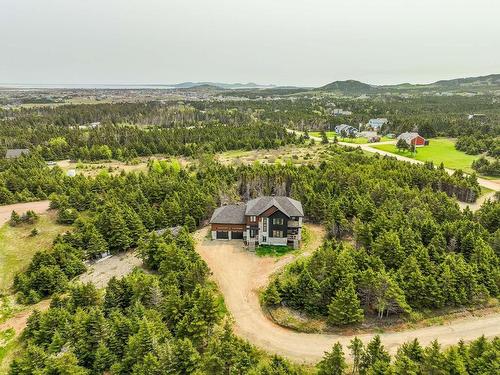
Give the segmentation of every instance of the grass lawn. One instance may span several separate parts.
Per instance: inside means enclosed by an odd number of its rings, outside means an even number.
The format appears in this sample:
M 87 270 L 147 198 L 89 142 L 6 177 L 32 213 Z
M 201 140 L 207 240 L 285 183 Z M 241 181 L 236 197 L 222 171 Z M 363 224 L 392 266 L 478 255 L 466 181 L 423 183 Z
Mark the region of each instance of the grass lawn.
M 332 131 L 327 131 L 325 132 L 328 139 L 332 139 L 337 135 L 336 132 Z M 312 131 L 314 132 L 309 132 L 309 135 L 315 137 L 321 138 L 321 132 Z
M 33 255 L 38 251 L 50 248 L 54 239 L 57 235 L 66 231 L 68 227 L 56 223 L 55 218 L 56 212 L 51 212 L 46 214 L 40 215 L 38 222 L 32 225 L 23 224 L 16 227 L 11 227 L 8 223 L 0 228 L 0 293 L 7 290 L 11 287 L 15 274 L 28 265 Z M 34 237 L 30 235 L 32 228 L 38 228 L 39 234 Z
M 455 142 L 453 140 L 444 138 L 437 138 L 432 140 L 431 138 L 428 146 L 417 148 L 417 152 L 415 156 L 410 152 L 405 151 L 403 152 L 398 151 L 395 145 L 382 145 L 374 146 L 374 148 L 423 161 L 432 161 L 437 166 L 443 163 L 445 167 L 452 169 L 460 169 L 467 173 L 471 173 L 475 171 L 470 167 L 473 161 L 480 157 L 477 155 L 468 155 L 461 151 L 456 150 L 454 146 Z
M 265 245 L 261 245 L 256 248 L 256 254 L 259 256 L 278 256 L 278 257 L 286 254 L 294 250 L 292 247 L 287 246 Z
M 13 329 L 7 329 L 9 330 L 0 331 L 0 374 L 7 374 L 9 367 L 8 367 L 10 363 L 14 357 L 14 354 L 19 345 L 18 339 L 15 337 L 15 333 Z

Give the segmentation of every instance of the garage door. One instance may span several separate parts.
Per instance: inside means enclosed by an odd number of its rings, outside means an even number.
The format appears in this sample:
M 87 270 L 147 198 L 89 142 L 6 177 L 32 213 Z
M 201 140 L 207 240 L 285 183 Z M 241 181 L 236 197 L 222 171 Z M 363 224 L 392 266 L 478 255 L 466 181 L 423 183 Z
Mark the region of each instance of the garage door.
M 228 233 L 227 231 L 217 231 L 216 234 L 216 238 L 219 239 L 227 239 L 229 238 Z
M 243 239 L 243 232 L 237 232 L 233 231 L 231 234 L 232 239 Z

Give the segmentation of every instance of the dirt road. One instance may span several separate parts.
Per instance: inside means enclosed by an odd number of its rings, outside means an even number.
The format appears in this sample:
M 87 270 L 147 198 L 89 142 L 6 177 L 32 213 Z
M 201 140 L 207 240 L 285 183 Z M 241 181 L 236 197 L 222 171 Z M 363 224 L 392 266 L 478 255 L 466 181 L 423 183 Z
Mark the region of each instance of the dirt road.
M 16 211 L 20 215 L 24 213 L 29 210 L 31 210 L 38 214 L 41 214 L 49 209 L 50 201 L 45 199 L 44 201 L 40 201 L 21 203 L 0 206 L 0 227 L 4 224 L 9 221 L 12 211 Z
M 345 349 L 352 337 L 327 334 L 313 334 L 299 333 L 279 326 L 267 318 L 259 305 L 258 290 L 266 286 L 271 275 L 285 265 L 293 260 L 294 256 L 286 256 L 281 258 L 259 257 L 245 250 L 241 241 L 213 241 L 206 238 L 207 228 L 196 232 L 197 251 L 207 263 L 219 288 L 224 296 L 226 304 L 235 322 L 234 326 L 235 332 L 255 345 L 268 351 L 286 356 L 297 362 L 314 363 L 321 359 L 325 351 L 330 350 L 335 341 L 342 343 Z M 500 335 L 500 314 L 454 321 L 449 324 L 406 331 L 380 334 L 384 345 L 393 353 L 400 344 L 416 338 L 425 346 L 437 338 L 441 344 L 448 345 L 456 343 L 461 339 L 468 341 L 483 335 L 491 337 Z M 320 231 L 314 230 L 312 246 L 321 243 Z M 372 334 L 358 335 L 365 342 L 373 338 Z

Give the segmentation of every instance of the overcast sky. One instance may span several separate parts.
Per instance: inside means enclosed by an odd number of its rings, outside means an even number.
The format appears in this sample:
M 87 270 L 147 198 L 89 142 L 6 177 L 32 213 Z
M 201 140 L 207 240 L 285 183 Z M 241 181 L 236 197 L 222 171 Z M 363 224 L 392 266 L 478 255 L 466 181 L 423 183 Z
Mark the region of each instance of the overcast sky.
M 335 80 L 355 79 L 370 83 L 430 82 L 441 79 L 500 73 L 500 0 L 197 0 L 0 0 L 0 83 L 81 84 L 174 83 L 184 81 L 253 82 L 295 85 L 322 85 Z

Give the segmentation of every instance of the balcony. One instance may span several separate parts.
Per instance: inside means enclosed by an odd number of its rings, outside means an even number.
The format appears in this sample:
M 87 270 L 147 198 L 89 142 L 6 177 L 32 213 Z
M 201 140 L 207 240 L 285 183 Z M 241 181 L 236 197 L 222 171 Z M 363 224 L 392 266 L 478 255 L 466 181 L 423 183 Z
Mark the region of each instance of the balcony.
M 289 220 L 287 224 L 287 227 L 290 228 L 298 228 L 300 227 L 299 222 L 300 221 L 293 220 Z

